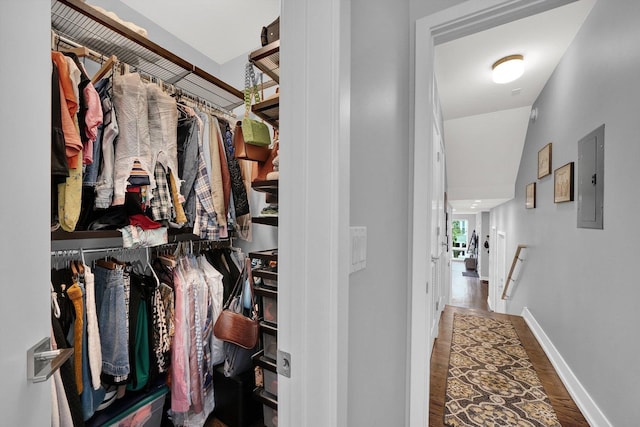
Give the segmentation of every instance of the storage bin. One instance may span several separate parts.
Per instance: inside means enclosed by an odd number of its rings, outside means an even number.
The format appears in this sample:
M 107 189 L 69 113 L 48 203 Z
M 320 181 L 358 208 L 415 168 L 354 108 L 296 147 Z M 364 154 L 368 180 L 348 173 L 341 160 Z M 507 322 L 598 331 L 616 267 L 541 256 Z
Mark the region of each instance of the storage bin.
M 273 360 L 273 361 L 277 360 L 277 328 L 276 328 L 265 322 L 261 322 L 260 327 L 264 352 L 265 357 Z
M 277 366 L 275 360 L 273 361 L 266 358 L 264 352 L 260 352 L 253 356 L 253 362 L 257 369 L 261 368 L 263 384 L 262 385 L 263 392 L 267 392 L 266 397 L 277 399 L 278 387 L 278 383 Z
M 263 405 L 263 420 L 265 427 L 277 427 L 278 425 L 278 413 L 277 409 L 272 408 L 266 405 Z
M 263 389 L 258 389 L 254 392 L 257 400 L 262 403 L 263 411 L 263 423 L 265 427 L 278 427 L 278 403 L 276 399 L 268 395 Z
M 112 420 L 111 422 L 105 425 L 111 427 L 127 427 L 131 426 L 142 427 L 161 427 L 162 415 L 166 394 L 166 390 L 159 395 L 159 396 L 155 394 L 137 404 L 124 414 L 122 418 Z
M 263 375 L 264 387 L 265 391 L 277 397 L 278 393 L 278 377 L 277 373 L 268 370 L 263 368 Z
M 278 277 L 277 268 L 270 267 L 272 268 L 259 268 L 252 271 L 254 278 L 258 278 L 262 281 L 262 285 L 271 288 L 277 288 L 277 281 Z
M 261 314 L 265 322 L 268 322 L 274 325 L 277 325 L 278 310 L 277 309 L 277 291 L 260 287 L 255 287 L 255 293 L 261 298 L 262 302 L 261 307 Z

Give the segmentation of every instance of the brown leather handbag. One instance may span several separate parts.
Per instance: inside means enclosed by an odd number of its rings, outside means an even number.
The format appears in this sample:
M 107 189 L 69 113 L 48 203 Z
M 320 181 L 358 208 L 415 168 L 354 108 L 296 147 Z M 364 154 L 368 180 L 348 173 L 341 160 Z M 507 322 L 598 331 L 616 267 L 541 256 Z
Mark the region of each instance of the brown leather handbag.
M 245 262 L 245 266 L 237 281 L 231 294 L 225 304 L 221 313 L 215 323 L 213 331 L 215 336 L 221 340 L 235 344 L 246 349 L 252 349 L 257 345 L 259 336 L 259 329 L 258 316 L 253 283 L 253 277 L 251 271 L 251 262 L 248 257 Z M 245 277 L 249 282 L 249 287 L 251 295 L 251 317 L 248 317 L 243 314 L 243 300 L 242 296 L 245 282 Z
M 242 121 L 237 121 L 234 131 L 234 142 L 235 158 L 243 160 L 249 160 L 262 162 L 266 161 L 271 153 L 271 151 L 268 146 L 260 146 L 246 143 L 243 136 L 242 127 Z

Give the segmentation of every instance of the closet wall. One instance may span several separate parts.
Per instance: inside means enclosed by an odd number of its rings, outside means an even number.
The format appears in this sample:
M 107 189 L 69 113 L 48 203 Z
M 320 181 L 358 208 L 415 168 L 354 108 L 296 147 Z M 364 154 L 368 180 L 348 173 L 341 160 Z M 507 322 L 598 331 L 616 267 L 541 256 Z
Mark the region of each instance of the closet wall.
M 0 54 L 4 63 L 0 85 L 0 91 L 5 101 L 0 104 L 0 196 L 2 203 L 0 214 L 0 264 L 2 295 L 0 299 L 0 369 L 2 376 L 0 391 L 0 412 L 3 425 L 34 427 L 50 425 L 51 396 L 49 383 L 29 384 L 26 379 L 26 354 L 28 349 L 50 333 L 50 299 L 48 291 L 50 254 L 49 249 L 50 223 L 49 193 L 50 161 L 49 147 L 50 135 L 50 35 L 50 0 L 30 0 L 15 2 L 2 2 L 0 17 Z

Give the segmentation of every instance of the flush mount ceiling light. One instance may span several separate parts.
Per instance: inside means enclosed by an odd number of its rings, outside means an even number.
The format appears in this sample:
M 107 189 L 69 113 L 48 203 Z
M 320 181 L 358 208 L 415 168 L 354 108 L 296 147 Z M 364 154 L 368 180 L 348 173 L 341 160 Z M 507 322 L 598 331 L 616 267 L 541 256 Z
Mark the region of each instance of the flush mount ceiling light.
M 524 66 L 523 55 L 516 54 L 504 57 L 495 62 L 492 66 L 493 72 L 493 80 L 495 83 L 502 84 L 516 80 L 524 73 Z

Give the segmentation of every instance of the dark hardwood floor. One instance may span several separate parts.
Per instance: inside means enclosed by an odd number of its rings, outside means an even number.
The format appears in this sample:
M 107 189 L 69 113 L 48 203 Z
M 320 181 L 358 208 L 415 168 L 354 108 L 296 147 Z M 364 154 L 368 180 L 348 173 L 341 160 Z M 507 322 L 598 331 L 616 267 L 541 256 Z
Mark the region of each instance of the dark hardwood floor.
M 522 317 L 496 313 L 488 311 L 487 300 L 487 285 L 476 278 L 463 277 L 461 273 L 464 269 L 464 263 L 452 262 L 452 288 L 451 305 L 446 306 L 440 321 L 438 338 L 435 343 L 431 358 L 429 425 L 433 427 L 444 426 L 444 416 L 445 394 L 454 313 L 459 312 L 499 319 L 507 319 L 511 320 L 552 404 L 562 426 L 567 427 L 589 425 L 568 393 L 546 355 Z
M 482 281 L 478 278 L 466 277 L 461 274 L 465 269 L 464 262 L 460 261 L 451 261 L 451 278 L 452 284 L 450 304 L 454 306 L 480 309 L 485 310 L 489 310 L 488 303 L 488 284 Z

